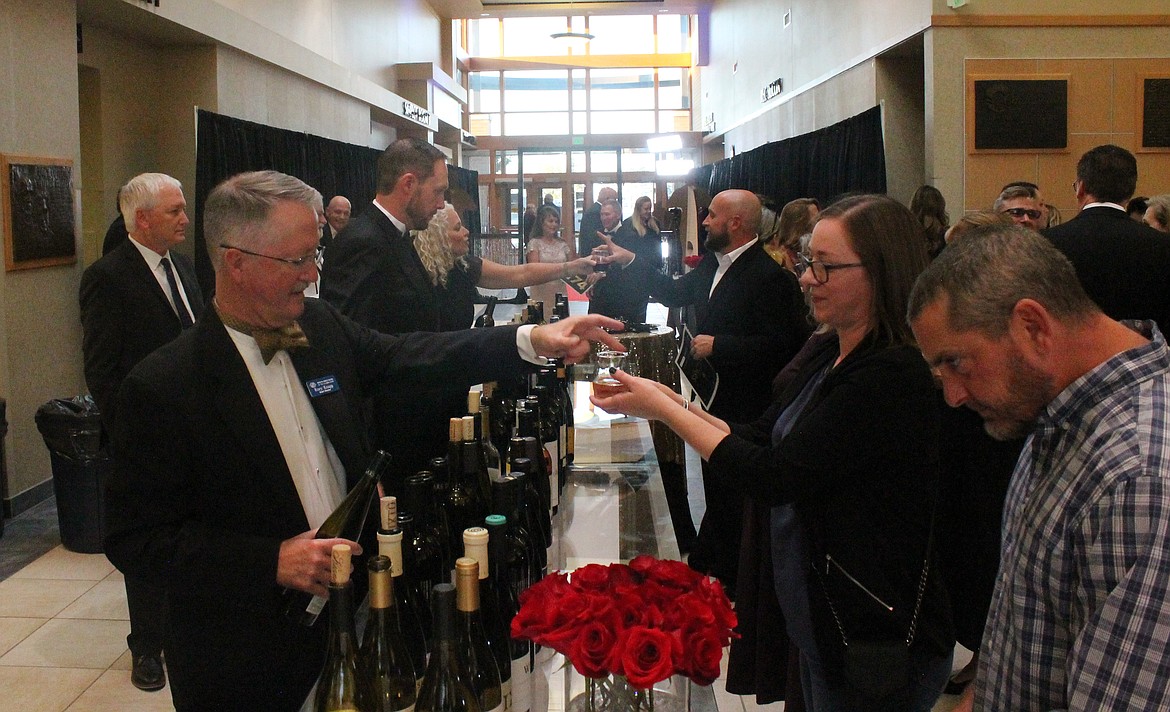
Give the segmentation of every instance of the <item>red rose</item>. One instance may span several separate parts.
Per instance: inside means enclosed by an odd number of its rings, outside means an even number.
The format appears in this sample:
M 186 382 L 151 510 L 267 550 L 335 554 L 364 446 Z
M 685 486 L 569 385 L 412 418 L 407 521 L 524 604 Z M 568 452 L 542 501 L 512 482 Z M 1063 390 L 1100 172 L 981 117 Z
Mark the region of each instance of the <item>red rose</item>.
M 621 652 L 621 673 L 625 675 L 633 686 L 640 688 L 650 688 L 656 683 L 670 676 L 674 668 L 672 656 L 672 644 L 669 635 L 660 630 L 640 626 L 629 629 L 624 633 L 620 644 Z
M 698 685 L 709 685 L 720 676 L 720 663 L 722 656 L 722 644 L 718 636 L 710 628 L 694 632 L 687 636 L 683 642 L 684 655 L 680 665 L 680 672 L 688 677 Z
M 683 261 L 686 266 L 693 269 L 698 266 L 702 259 L 702 255 L 689 255 L 685 257 Z
M 649 572 L 648 576 L 662 585 L 681 590 L 689 590 L 696 586 L 704 576 L 683 562 L 672 560 L 656 560 Z
M 687 593 L 675 598 L 664 611 L 665 623 L 668 629 L 685 629 L 689 630 L 697 627 L 712 626 L 716 625 L 716 617 L 710 604 L 704 601 L 697 595 L 693 593 Z
M 617 642 L 616 629 L 600 621 L 588 622 L 581 627 L 567 654 L 575 669 L 585 677 L 598 678 L 608 674 L 607 664 L 610 654 Z
M 573 586 L 586 590 L 597 591 L 603 590 L 608 586 L 610 578 L 610 567 L 594 564 L 589 564 L 576 570 L 572 573 L 571 580 Z

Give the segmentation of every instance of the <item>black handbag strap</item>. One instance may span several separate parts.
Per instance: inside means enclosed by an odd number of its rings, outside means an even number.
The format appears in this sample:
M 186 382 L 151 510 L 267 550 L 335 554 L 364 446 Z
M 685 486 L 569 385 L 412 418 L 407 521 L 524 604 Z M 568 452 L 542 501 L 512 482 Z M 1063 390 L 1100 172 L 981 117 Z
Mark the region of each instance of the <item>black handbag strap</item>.
M 928 578 L 935 528 L 935 519 L 936 507 L 932 507 L 928 539 L 921 573 L 919 581 L 915 606 L 912 614 L 907 637 L 905 642 L 907 647 L 911 646 L 916 635 L 916 626 L 924 597 Z M 818 568 L 814 566 L 823 592 L 841 636 L 844 645 L 848 648 L 849 642 L 841 621 L 825 584 L 824 577 Z

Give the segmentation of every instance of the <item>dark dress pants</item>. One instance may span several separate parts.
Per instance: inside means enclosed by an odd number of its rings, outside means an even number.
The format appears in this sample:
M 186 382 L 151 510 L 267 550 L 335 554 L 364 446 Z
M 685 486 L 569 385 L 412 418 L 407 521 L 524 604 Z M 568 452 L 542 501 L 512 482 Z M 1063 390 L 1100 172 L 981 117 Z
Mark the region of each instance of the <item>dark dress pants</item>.
M 692 551 L 688 559 L 690 566 L 698 571 L 712 575 L 720 580 L 730 595 L 734 594 L 742 529 L 743 507 L 742 495 L 720 480 L 706 460 L 702 462 L 702 472 L 706 507 Z
M 126 576 L 125 583 L 131 630 L 127 638 L 128 647 L 135 657 L 143 655 L 156 655 L 162 652 L 166 617 L 166 593 L 164 589 L 144 580 Z

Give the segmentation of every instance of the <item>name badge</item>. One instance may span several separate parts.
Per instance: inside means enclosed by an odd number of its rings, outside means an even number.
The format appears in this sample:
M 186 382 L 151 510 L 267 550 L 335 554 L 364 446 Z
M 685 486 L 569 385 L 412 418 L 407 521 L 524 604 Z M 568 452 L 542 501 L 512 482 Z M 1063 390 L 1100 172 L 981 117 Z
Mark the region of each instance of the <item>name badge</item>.
M 305 382 L 311 397 L 316 398 L 340 390 L 340 387 L 335 376 L 331 375 L 320 378 L 311 380 Z

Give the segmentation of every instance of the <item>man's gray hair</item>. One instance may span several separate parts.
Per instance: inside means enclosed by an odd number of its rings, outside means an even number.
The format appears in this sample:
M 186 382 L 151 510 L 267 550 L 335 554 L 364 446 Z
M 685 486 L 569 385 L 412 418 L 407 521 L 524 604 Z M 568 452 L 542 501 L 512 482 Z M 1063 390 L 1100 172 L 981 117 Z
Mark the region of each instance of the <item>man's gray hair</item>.
M 618 215 L 621 216 L 622 214 L 622 207 L 618 200 L 614 199 L 610 199 L 602 202 L 601 205 L 602 208 L 606 207 L 610 207 L 617 211 Z
M 1069 260 L 1044 237 L 1024 227 L 992 225 L 973 229 L 947 247 L 918 278 L 910 294 L 907 317 L 911 323 L 929 306 L 944 296 L 948 298 L 948 327 L 959 332 L 975 331 L 995 339 L 1006 333 L 1015 306 L 1022 299 L 1034 299 L 1058 319 L 1078 322 L 1100 311 L 1084 291 Z
M 160 173 L 144 173 L 131 178 L 119 191 L 119 208 L 125 222 L 127 231 L 131 233 L 136 233 L 136 215 L 138 210 L 150 210 L 157 206 L 161 192 L 166 188 L 171 187 L 181 191 L 181 185 L 178 180 L 166 174 Z
M 221 245 L 225 244 L 257 250 L 266 246 L 262 230 L 273 208 L 280 202 L 290 201 L 308 206 L 319 217 L 323 212 L 323 198 L 317 190 L 295 177 L 274 171 L 257 171 L 238 174 L 218 184 L 208 196 L 203 211 L 205 242 L 212 265 L 218 270 L 222 263 Z
M 1039 196 L 1038 191 L 1034 188 L 1024 185 L 1008 185 L 999 195 L 995 200 L 992 208 L 997 212 L 1001 211 L 1004 203 L 1009 200 L 1023 198 L 1038 200 Z

